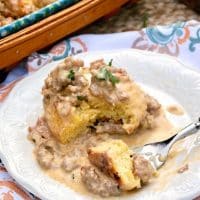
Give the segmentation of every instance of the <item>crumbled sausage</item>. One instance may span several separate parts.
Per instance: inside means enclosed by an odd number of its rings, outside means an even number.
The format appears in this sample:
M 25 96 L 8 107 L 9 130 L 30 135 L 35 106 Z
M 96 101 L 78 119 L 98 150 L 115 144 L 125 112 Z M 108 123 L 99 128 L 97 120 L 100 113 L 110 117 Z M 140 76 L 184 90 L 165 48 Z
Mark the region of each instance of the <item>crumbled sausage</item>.
M 156 99 L 149 95 L 144 96 L 146 97 L 147 105 L 147 112 L 152 115 L 156 116 L 158 114 L 161 107 L 161 106 Z
M 56 141 L 52 139 L 50 139 L 48 140 L 37 147 L 36 152 L 37 159 L 41 166 L 47 169 L 52 168 L 56 168 L 60 167 L 61 161 L 62 153 L 59 152 L 59 146 L 57 142 L 56 144 Z
M 58 67 L 51 72 L 46 79 L 44 87 L 42 89 L 42 93 L 44 96 L 44 100 L 43 98 L 44 105 L 48 105 L 50 102 L 55 104 L 57 110 L 60 115 L 65 117 L 69 115 L 70 112 L 72 107 L 76 107 L 81 104 L 80 103 L 77 98 L 77 94 L 78 95 L 85 92 L 84 88 L 86 88 L 89 83 L 82 73 L 82 71 L 86 69 L 84 68 L 83 70 L 83 61 L 81 60 L 76 59 L 76 60 L 71 57 L 67 57 L 63 62 L 58 65 Z
M 80 75 L 78 75 L 76 76 L 75 85 L 76 85 L 80 87 L 83 87 L 88 85 L 88 81 L 87 80 L 84 76 Z
M 33 141 L 36 145 L 39 145 L 44 142 L 44 140 L 40 134 L 41 133 L 39 133 L 35 130 L 33 130 L 29 133 L 28 138 Z
M 41 166 L 47 169 L 51 168 L 52 160 L 53 162 L 54 157 L 52 153 L 53 152 L 51 152 L 42 145 L 36 150 L 37 159 Z
M 111 67 L 107 66 L 102 60 L 100 60 L 91 64 L 91 73 L 92 75 L 90 88 L 89 88 L 92 95 L 103 98 L 109 103 L 113 104 L 114 105 L 122 101 L 129 99 L 129 96 L 122 90 L 118 87 L 116 83 L 120 83 L 118 82 L 126 80 L 120 78 L 124 77 L 128 77 L 127 73 L 123 69 Z
M 33 141 L 36 145 L 39 145 L 46 141 L 46 140 L 50 138 L 50 132 L 45 121 L 43 119 L 39 119 L 34 127 L 29 127 L 29 133 L 28 138 Z
M 123 129 L 121 124 L 116 124 L 109 122 L 105 122 L 101 123 L 102 124 L 96 126 L 95 129 L 96 127 L 96 132 L 99 133 L 107 133 L 112 134 L 117 133 L 122 134 L 126 134 L 126 131 Z
M 70 172 L 79 167 L 79 159 L 78 159 L 74 157 L 65 156 L 63 160 L 62 165 L 63 169 L 67 172 Z
M 141 127 L 145 128 L 146 129 L 151 129 L 155 127 L 156 126 L 155 121 L 155 117 L 159 114 L 161 106 L 156 99 L 149 95 L 145 95 L 145 96 L 147 103 L 147 108 L 146 112 L 147 111 L 145 116 L 141 122 Z
M 72 93 L 75 93 L 81 91 L 82 88 L 79 86 L 77 86 L 69 85 L 68 88 Z
M 105 63 L 103 59 L 98 59 L 100 60 L 97 60 L 93 62 L 90 63 L 90 68 L 93 69 L 98 69 L 103 66 L 105 65 Z
M 123 92 L 119 90 L 115 87 L 109 82 L 103 81 L 99 81 L 94 78 L 92 78 L 90 88 L 89 88 L 92 95 L 103 98 L 109 103 L 114 105 L 120 102 L 128 99 L 128 96 Z
M 128 100 L 129 96 L 124 92 L 118 89 L 117 88 L 116 94 L 119 101 L 124 101 Z
M 141 122 L 142 127 L 146 129 L 151 129 L 155 127 L 155 117 L 154 119 L 153 115 L 147 113 L 145 117 Z
M 143 156 L 139 155 L 133 155 L 133 159 L 134 173 L 141 179 L 142 183 L 147 183 L 153 175 L 154 174 L 154 170 L 152 166 L 151 165 L 148 160 L 146 160 Z
M 60 101 L 62 102 L 58 102 L 56 106 L 57 111 L 61 116 L 65 117 L 69 115 L 71 110 L 71 104 L 68 102 L 66 101 L 64 102 Z
M 120 190 L 117 182 L 113 179 L 104 174 L 97 169 L 91 166 L 86 166 L 81 168 L 81 174 L 82 180 L 85 185 L 89 191 L 95 194 L 97 194 L 103 197 L 116 196 L 120 195 Z

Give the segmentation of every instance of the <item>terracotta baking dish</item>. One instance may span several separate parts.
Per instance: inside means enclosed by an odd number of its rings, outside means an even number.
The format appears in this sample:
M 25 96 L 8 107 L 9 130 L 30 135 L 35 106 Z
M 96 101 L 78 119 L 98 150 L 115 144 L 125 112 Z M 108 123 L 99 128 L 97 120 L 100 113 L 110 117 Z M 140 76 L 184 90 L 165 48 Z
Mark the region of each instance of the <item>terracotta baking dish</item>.
M 9 68 L 15 63 L 19 61 L 29 55 L 33 52 L 39 50 L 72 33 L 96 20 L 101 17 L 106 15 L 112 11 L 120 7 L 124 4 L 130 0 L 83 0 L 78 3 L 55 14 L 45 19 L 18 32 L 8 36 L 0 40 L 0 69 L 5 68 Z

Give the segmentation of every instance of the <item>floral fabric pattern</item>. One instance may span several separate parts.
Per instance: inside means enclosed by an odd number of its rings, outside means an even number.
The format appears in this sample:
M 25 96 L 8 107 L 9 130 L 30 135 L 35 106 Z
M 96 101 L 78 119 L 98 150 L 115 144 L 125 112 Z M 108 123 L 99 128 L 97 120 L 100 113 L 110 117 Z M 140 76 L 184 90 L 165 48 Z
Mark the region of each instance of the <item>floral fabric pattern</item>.
M 180 48 L 187 42 L 189 42 L 189 53 L 195 51 L 195 45 L 200 42 L 200 29 L 198 29 L 196 33 L 196 37 L 191 37 L 191 31 L 190 27 L 191 27 L 198 24 L 199 23 L 193 22 L 187 23 L 180 22 L 168 26 L 164 26 L 150 27 L 146 29 L 139 32 L 140 36 L 134 42 L 132 46 L 134 48 L 153 51 L 160 53 L 164 53 L 169 55 L 178 57 L 180 53 Z

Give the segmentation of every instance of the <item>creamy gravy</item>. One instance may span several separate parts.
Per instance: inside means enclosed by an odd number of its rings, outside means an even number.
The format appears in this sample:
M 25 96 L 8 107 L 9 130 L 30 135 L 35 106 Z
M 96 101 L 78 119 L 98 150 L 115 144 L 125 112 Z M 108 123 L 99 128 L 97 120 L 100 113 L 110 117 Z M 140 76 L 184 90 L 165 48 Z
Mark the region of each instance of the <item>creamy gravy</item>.
M 102 168 L 107 166 L 101 159 L 103 167 L 98 169 L 98 166 L 89 161 L 87 152 L 90 147 L 94 147 L 105 141 L 112 139 L 122 139 L 130 148 L 164 140 L 175 134 L 177 130 L 172 125 L 166 118 L 160 104 L 155 99 L 148 95 L 142 93 L 137 85 L 134 85 L 127 75 L 123 70 L 111 67 L 105 68 L 106 64 L 102 61 L 96 61 L 91 67 L 84 70 L 82 61 L 67 58 L 55 71 L 51 73 L 45 81 L 45 85 L 42 91 L 44 98 L 45 118 L 37 123 L 36 126 L 30 129 L 30 138 L 36 145 L 35 152 L 36 158 L 46 174 L 67 186 L 80 193 L 89 196 L 93 199 L 103 199 L 99 196 L 95 195 L 108 196 L 121 195 L 110 199 L 118 199 L 123 195 L 132 195 L 139 190 L 120 193 L 120 188 L 123 189 L 120 184 L 120 177 L 116 172 L 116 177 L 112 178 L 104 174 Z M 60 135 L 60 141 L 65 142 L 62 137 L 63 128 L 66 126 L 63 119 L 63 125 L 54 117 L 55 113 L 50 111 L 54 108 L 60 117 L 67 117 L 74 110 L 81 108 L 80 96 L 87 98 L 83 101 L 95 103 L 91 100 L 95 97 L 103 98 L 113 105 L 125 100 L 127 105 L 126 110 L 133 111 L 126 113 L 127 117 L 116 120 L 109 114 L 102 114 L 102 116 L 107 116 L 105 119 L 98 116 L 95 124 L 84 133 L 64 145 L 55 140 L 50 130 L 56 135 Z M 167 163 L 158 172 L 159 175 L 151 180 L 150 184 L 145 185 L 141 190 L 154 187 L 157 190 L 162 190 L 169 183 L 171 178 L 177 173 L 177 168 L 182 166 L 176 166 L 177 155 L 186 153 L 178 142 L 170 153 Z M 170 113 L 178 116 L 184 114 L 183 109 L 175 105 L 171 105 L 166 109 Z M 120 78 L 119 83 L 114 88 L 115 82 L 110 77 Z M 127 155 L 131 162 L 135 162 L 135 158 L 130 159 L 131 155 Z M 84 171 L 89 167 L 97 170 Z M 139 130 L 135 134 L 129 135 L 126 134 Z M 154 117 L 155 119 L 155 128 L 147 129 L 154 126 Z M 99 77 L 106 81 L 98 81 Z M 136 171 L 136 165 L 134 165 L 134 174 Z M 73 66 L 75 71 L 69 70 Z M 140 166 L 146 165 L 140 162 Z M 141 171 L 145 173 L 145 167 Z M 73 131 L 68 133 L 74 135 Z M 105 181 L 110 178 L 112 181 Z M 132 120 L 137 122 L 132 124 Z M 141 178 L 137 172 L 138 178 Z M 119 167 L 123 166 L 122 162 Z M 55 127 L 59 127 L 58 131 Z M 86 78 L 87 74 L 90 77 Z M 137 129 L 140 125 L 140 130 Z M 84 119 L 91 119 L 87 117 Z M 116 167 L 107 165 L 109 167 Z
M 166 118 L 163 112 L 161 112 L 161 113 L 155 120 L 155 124 L 156 124 L 155 128 L 151 129 L 146 129 L 140 130 L 136 133 L 132 135 L 113 135 L 113 138 L 121 139 L 131 147 L 142 146 L 149 143 L 165 140 L 166 139 L 173 135 L 176 131 L 176 130 L 172 125 Z
M 176 159 L 178 155 L 184 155 L 186 154 L 186 150 L 182 148 L 182 142 L 178 142 L 178 143 L 174 145 L 174 146 L 170 152 L 166 163 L 160 168 L 158 172 L 158 176 L 152 179 L 151 183 L 150 183 L 152 188 L 156 191 L 162 191 L 170 184 L 170 180 L 176 175 L 178 174 L 177 171 L 183 164 L 179 165 L 177 163 L 177 159 Z
M 171 136 L 175 133 L 175 129 L 176 130 L 166 118 L 163 112 L 161 112 L 161 113 L 156 119 L 156 127 L 153 129 L 146 130 L 142 130 L 138 131 L 138 133 L 131 135 L 109 135 L 110 138 L 121 139 L 129 145 L 130 147 L 135 146 L 141 146 L 148 143 L 163 140 Z M 56 169 L 51 169 L 45 170 L 48 175 L 53 178 L 69 187 L 78 192 L 93 197 L 93 199 L 102 199 L 96 195 L 95 195 L 88 191 L 84 185 L 81 180 L 80 172 L 80 168 L 77 169 L 72 172 L 66 173 L 67 172 L 60 168 Z M 167 173 L 162 173 L 164 172 L 166 167 L 165 167 L 160 171 L 159 175 L 160 174 L 163 174 L 162 177 Z M 121 195 L 127 195 L 132 194 L 136 191 L 125 193 Z M 115 199 L 120 197 L 110 197 L 106 199 Z M 155 177 L 155 179 L 155 184 L 157 181 Z M 154 183 L 154 179 L 152 182 Z M 173 154 L 172 157 L 174 157 Z
M 194 164 L 195 162 L 199 162 L 200 158 L 199 152 L 200 150 L 200 146 L 196 146 L 196 147 L 192 149 L 192 151 L 188 154 L 187 150 L 183 147 L 184 140 L 180 140 L 175 144 L 171 150 L 168 158 L 166 163 L 165 164 L 158 172 L 158 177 L 153 178 L 150 184 L 148 185 L 151 185 L 152 189 L 159 192 L 165 190 L 170 184 L 172 180 L 176 179 L 176 177 L 180 176 L 183 174 L 179 174 L 178 171 L 180 168 L 188 164 L 188 168 L 184 173 L 190 170 L 191 164 Z
M 171 105 L 167 107 L 167 111 L 172 114 L 177 115 L 183 115 L 184 114 L 184 110 L 180 107 L 176 105 Z
M 54 179 L 62 183 L 78 192 L 83 194 L 86 193 L 87 193 L 87 191 L 84 185 L 81 180 L 80 171 L 79 169 L 74 170 L 72 173 L 67 173 L 61 168 L 57 168 L 59 169 L 53 169 L 45 170 L 48 175 Z M 88 192 L 88 194 L 89 194 L 91 195 L 92 194 Z
M 75 191 L 81 194 L 88 196 L 90 196 L 90 198 L 98 200 L 105 199 L 114 200 L 119 198 L 119 196 L 117 197 L 111 197 L 103 198 L 88 191 L 84 184 L 83 183 L 81 179 L 80 170 L 80 169 L 75 170 L 71 173 L 66 173 L 63 169 L 59 168 L 57 169 L 53 169 L 45 170 L 45 173 L 49 176 L 61 183 L 65 185 L 67 187 L 74 190 Z M 123 194 L 126 195 L 126 193 Z

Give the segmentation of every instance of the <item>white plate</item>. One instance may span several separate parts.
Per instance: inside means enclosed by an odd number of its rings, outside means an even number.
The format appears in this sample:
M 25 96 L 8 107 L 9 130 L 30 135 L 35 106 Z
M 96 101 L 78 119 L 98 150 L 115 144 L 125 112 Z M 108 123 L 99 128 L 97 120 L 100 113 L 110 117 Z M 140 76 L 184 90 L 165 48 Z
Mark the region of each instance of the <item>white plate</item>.
M 26 137 L 28 133 L 27 128 L 35 123 L 37 119 L 43 112 L 42 105 L 42 97 L 40 93 L 43 81 L 49 72 L 55 67 L 58 62 L 54 62 L 45 66 L 40 70 L 28 77 L 24 79 L 16 85 L 2 106 L 0 112 L 0 156 L 11 175 L 26 189 L 43 199 L 56 200 L 73 199 L 87 199 L 88 197 L 80 195 L 68 188 L 45 175 L 42 171 L 33 157 L 33 145 L 28 141 Z M 111 51 L 81 54 L 76 56 L 82 58 L 87 63 L 98 58 L 103 58 L 108 62 L 112 57 L 114 65 L 125 67 L 134 79 L 138 82 L 142 84 L 143 88 L 157 98 L 165 106 L 170 103 L 180 104 L 185 110 L 186 114 L 181 117 L 174 117 L 168 114 L 168 118 L 177 126 L 183 126 L 192 120 L 196 120 L 200 115 L 200 109 L 199 105 L 200 97 L 200 74 L 191 70 L 186 68 L 182 63 L 171 57 L 143 51 L 133 50 L 120 50 L 118 51 Z M 188 171 L 180 175 L 178 174 L 171 178 L 165 181 L 170 183 L 162 190 L 158 191 L 151 185 L 140 191 L 123 199 L 177 199 L 191 199 L 200 194 L 200 164 L 200 159 L 191 165 Z M 186 139 L 184 145 L 188 152 L 195 151 L 200 151 L 200 139 L 197 135 Z

